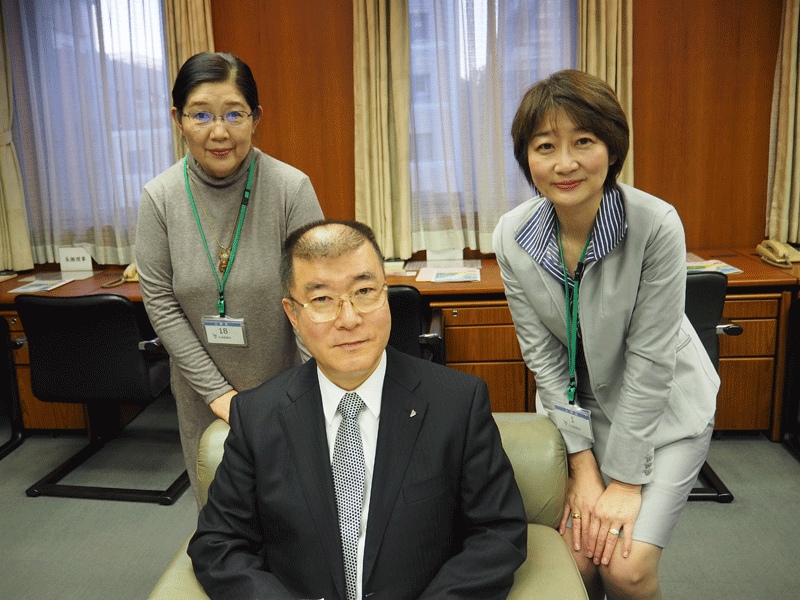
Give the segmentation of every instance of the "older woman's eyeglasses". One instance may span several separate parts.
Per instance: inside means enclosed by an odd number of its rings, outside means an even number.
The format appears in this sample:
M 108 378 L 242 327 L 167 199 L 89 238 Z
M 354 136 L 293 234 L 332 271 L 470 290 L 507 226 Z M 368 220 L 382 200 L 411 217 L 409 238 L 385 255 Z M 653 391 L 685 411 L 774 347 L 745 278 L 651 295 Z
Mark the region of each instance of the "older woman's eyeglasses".
M 218 116 L 208 111 L 196 111 L 191 113 L 180 113 L 185 117 L 191 119 L 192 124 L 198 127 L 204 127 L 209 125 L 221 118 L 224 124 L 234 127 L 238 127 L 244 125 L 249 117 L 252 116 L 253 112 L 248 113 L 241 111 L 230 111 Z
M 387 296 L 387 284 L 385 283 L 380 287 L 362 287 L 347 295 L 342 295 L 337 298 L 329 295 L 323 295 L 312 297 L 307 303 L 302 303 L 290 296 L 287 297 L 298 305 L 306 309 L 309 318 L 316 323 L 322 323 L 331 321 L 337 318 L 345 301 L 349 301 L 357 312 L 364 314 L 376 311 L 385 305 Z

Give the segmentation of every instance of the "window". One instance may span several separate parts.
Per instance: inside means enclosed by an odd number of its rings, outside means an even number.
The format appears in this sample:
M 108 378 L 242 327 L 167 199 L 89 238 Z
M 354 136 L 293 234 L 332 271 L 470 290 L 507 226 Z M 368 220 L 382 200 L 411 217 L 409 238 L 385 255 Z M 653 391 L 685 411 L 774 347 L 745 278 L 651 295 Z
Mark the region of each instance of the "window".
M 524 91 L 537 81 L 558 70 L 575 67 L 577 51 L 577 0 L 409 0 L 411 39 L 411 77 L 412 85 L 410 133 L 413 250 L 437 250 L 469 248 L 492 253 L 491 235 L 500 216 L 532 195 L 514 158 L 510 135 L 511 121 Z
M 15 113 L 15 141 L 20 157 L 35 262 L 58 262 L 58 247 L 75 244 L 86 248 L 97 262 L 122 264 L 132 261 L 138 203 L 143 185 L 173 162 L 169 88 L 161 0 L 51 0 L 47 2 L 16 0 L 8 2 L 8 27 L 13 69 Z

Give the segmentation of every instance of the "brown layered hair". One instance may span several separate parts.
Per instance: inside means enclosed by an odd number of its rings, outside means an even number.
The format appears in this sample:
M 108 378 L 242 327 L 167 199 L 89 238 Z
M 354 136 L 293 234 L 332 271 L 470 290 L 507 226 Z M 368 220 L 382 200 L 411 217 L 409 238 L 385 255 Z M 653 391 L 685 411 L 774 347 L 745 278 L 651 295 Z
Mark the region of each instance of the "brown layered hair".
M 511 129 L 515 157 L 528 183 L 534 185 L 528 161 L 528 148 L 532 137 L 545 119 L 553 119 L 558 110 L 563 111 L 578 128 L 592 133 L 606 144 L 611 162 L 604 185 L 606 189 L 614 187 L 629 149 L 629 127 L 626 117 L 612 88 L 598 77 L 576 70 L 564 70 L 555 73 L 534 85 L 526 91 L 514 118 Z

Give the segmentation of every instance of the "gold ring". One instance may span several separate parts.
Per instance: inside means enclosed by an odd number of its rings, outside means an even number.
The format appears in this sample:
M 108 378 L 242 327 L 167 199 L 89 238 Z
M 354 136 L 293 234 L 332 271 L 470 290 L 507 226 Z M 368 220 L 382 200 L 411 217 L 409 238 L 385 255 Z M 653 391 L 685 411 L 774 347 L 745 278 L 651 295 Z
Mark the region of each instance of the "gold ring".
M 616 536 L 619 536 L 620 532 L 618 529 L 611 528 L 610 530 L 609 528 L 609 534 Z
M 581 519 L 581 515 L 579 513 L 573 512 L 572 514 L 572 518 L 575 519 Z

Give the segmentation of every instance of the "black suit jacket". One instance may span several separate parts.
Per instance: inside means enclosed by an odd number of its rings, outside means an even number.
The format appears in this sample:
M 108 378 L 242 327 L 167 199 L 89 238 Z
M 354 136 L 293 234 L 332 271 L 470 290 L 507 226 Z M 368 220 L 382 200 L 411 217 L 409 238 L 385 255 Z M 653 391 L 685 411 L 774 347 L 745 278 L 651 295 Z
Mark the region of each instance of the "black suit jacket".
M 527 525 L 522 500 L 490 410 L 487 387 L 483 380 L 388 349 L 365 547 L 363 597 L 372 600 L 506 598 L 516 569 L 525 560 Z M 220 465 L 188 550 L 198 579 L 212 599 L 308 599 L 342 600 L 347 596 L 333 484 L 316 363 L 312 360 L 234 398 L 231 409 L 231 428 Z

